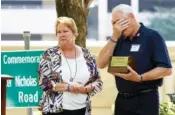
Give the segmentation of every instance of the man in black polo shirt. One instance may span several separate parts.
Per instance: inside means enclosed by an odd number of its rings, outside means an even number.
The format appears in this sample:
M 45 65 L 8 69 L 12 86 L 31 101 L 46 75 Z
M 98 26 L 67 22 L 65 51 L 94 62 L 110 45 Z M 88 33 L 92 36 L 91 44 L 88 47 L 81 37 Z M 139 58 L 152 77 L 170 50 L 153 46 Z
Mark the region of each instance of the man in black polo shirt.
M 171 75 L 172 71 L 171 69 L 172 67 L 169 56 L 167 48 L 164 40 L 157 31 L 151 29 L 146 27 L 142 23 L 138 23 L 134 15 L 131 7 L 127 5 L 122 4 L 115 7 L 112 12 L 112 18 L 113 32 L 112 36 L 104 47 L 100 52 L 98 57 L 97 64 L 99 68 L 103 68 L 108 65 L 110 60 L 110 56 L 131 56 L 135 58 L 136 64 L 136 68 L 134 71 L 129 65 L 128 67 L 129 73 L 126 74 L 122 73 L 112 73 L 115 77 L 116 82 L 116 86 L 119 92 L 115 104 L 115 115 L 159 115 L 159 103 L 158 86 L 162 86 L 162 79 L 163 77 Z

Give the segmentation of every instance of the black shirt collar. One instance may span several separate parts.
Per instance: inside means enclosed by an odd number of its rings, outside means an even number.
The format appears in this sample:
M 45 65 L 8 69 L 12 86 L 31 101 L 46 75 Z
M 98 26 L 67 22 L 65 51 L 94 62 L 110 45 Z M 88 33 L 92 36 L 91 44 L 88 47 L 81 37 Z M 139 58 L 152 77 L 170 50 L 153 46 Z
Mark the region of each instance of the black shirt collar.
M 139 38 L 141 34 L 141 32 L 144 27 L 143 23 L 140 23 L 140 27 L 138 31 L 136 33 L 134 37 L 135 38 Z

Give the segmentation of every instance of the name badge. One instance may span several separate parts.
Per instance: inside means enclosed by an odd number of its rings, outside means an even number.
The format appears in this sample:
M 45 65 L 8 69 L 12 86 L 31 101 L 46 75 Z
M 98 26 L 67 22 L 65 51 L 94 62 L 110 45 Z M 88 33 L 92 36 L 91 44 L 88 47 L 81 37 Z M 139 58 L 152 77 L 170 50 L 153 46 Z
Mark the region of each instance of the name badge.
M 138 52 L 140 47 L 140 44 L 133 44 L 131 47 L 130 51 L 133 52 Z

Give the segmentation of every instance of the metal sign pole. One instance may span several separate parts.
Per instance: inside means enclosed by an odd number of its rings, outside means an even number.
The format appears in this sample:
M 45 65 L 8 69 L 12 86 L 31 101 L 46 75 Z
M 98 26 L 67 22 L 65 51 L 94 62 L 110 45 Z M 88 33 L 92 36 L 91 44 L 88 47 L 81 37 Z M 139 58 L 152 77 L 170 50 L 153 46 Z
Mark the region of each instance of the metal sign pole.
M 24 31 L 23 34 L 24 42 L 24 46 L 25 50 L 29 50 L 30 48 L 30 31 Z
M 30 31 L 25 31 L 23 32 L 24 44 L 24 49 L 26 50 L 30 50 Z M 32 115 L 32 108 L 28 108 L 28 115 Z

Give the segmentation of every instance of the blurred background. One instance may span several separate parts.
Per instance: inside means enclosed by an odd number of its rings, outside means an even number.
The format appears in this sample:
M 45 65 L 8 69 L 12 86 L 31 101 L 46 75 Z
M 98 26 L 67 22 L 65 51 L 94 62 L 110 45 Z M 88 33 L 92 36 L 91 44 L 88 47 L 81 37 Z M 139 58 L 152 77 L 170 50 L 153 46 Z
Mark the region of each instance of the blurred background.
M 88 32 L 87 39 L 98 40 L 106 40 L 110 36 L 112 31 L 111 28 L 111 14 L 112 8 L 121 3 L 131 5 L 133 8 L 138 20 L 145 23 L 145 25 L 149 26 L 156 29 L 160 31 L 161 34 L 165 36 L 164 38 L 168 41 L 173 41 L 175 39 L 171 33 L 175 31 L 173 28 L 175 25 L 175 0 L 94 0 L 90 7 L 88 19 Z M 54 25 L 55 25 L 56 15 L 55 4 L 55 0 L 1 0 L 2 22 L 1 32 L 2 31 L 1 37 L 2 41 L 15 40 L 22 40 L 22 32 L 25 30 L 31 31 L 32 35 L 31 40 L 55 40 Z
M 94 0 L 91 5 L 89 11 L 88 24 L 87 47 L 93 52 L 97 55 L 102 47 L 106 42 L 106 40 L 112 35 L 111 14 L 112 8 L 119 4 L 127 4 L 132 6 L 135 14 L 138 20 L 143 23 L 147 26 L 156 30 L 163 36 L 167 44 L 173 67 L 173 73 L 171 76 L 164 78 L 164 85 L 159 89 L 161 102 L 170 101 L 168 96 L 165 94 L 175 93 L 175 27 L 175 0 Z M 2 51 L 17 50 L 24 49 L 23 42 L 23 31 L 31 31 L 31 49 L 45 49 L 54 45 L 57 44 L 55 33 L 56 10 L 55 5 L 55 0 L 1 0 L 1 19 L 2 24 L 1 29 L 1 47 Z M 93 98 L 92 103 L 93 108 L 92 111 L 93 111 L 92 115 L 112 115 L 112 110 L 111 108 L 114 102 L 117 93 L 113 76 L 112 76 L 106 72 L 106 69 L 100 70 L 102 78 L 104 82 L 104 87 L 103 91 Z M 15 113 L 19 113 L 23 112 L 23 115 L 27 115 L 27 108 L 7 108 L 7 115 L 11 115 Z M 36 114 L 36 108 L 33 108 L 33 114 Z

